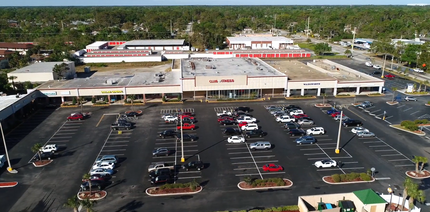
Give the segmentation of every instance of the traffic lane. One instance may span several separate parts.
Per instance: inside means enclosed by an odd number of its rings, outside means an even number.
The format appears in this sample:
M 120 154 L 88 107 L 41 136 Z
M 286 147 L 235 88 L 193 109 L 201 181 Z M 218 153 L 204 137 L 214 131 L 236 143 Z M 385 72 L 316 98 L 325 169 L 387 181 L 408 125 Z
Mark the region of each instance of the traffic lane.
M 56 208 L 62 207 L 65 201 L 77 192 L 82 181 L 82 175 L 88 171 L 88 164 L 92 164 L 95 158 L 91 158 L 91 155 L 96 155 L 104 140 L 97 135 L 101 134 L 106 132 L 101 129 L 94 129 L 98 119 L 89 119 L 84 122 L 80 132 L 73 137 L 74 146 L 66 149 L 59 157 L 55 158 L 53 163 L 41 169 L 36 168 L 31 165 L 26 166 L 27 170 L 17 170 L 26 174 L 28 179 L 20 182 L 31 185 L 12 208 L 20 211 L 32 206 Z M 51 203 L 49 206 L 37 204 L 43 200 Z M 58 113 L 70 113 L 71 109 L 63 109 Z M 34 174 L 30 169 L 36 170 Z M 46 194 L 45 196 L 40 196 L 41 193 Z M 32 177 L 37 175 L 37 179 Z M 52 115 L 60 115 L 55 113 Z M 37 208 L 38 211 L 42 208 Z

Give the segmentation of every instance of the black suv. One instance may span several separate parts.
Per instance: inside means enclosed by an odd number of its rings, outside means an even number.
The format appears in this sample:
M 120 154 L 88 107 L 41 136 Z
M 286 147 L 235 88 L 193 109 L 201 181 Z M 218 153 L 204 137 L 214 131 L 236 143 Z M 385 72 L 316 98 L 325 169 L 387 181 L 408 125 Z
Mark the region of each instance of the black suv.
M 200 170 L 204 168 L 204 164 L 203 161 L 193 161 L 183 165 L 182 168 L 183 169 L 187 170 L 185 171 L 192 170 Z
M 229 127 L 228 127 L 224 130 L 223 134 L 228 135 L 239 135 L 242 133 L 237 129 Z
M 222 120 L 218 123 L 221 125 L 225 125 L 223 126 L 230 125 L 236 125 L 236 121 L 234 121 L 227 119 L 223 119 L 225 120 Z
M 172 138 L 176 137 L 177 133 L 175 130 L 166 130 L 164 131 L 160 133 L 159 132 L 159 137 L 164 138 L 168 137 L 172 137 Z
M 187 134 L 183 134 L 183 140 L 186 141 L 192 141 L 197 140 L 197 137 L 193 135 Z M 181 134 L 179 133 L 177 133 L 176 137 L 177 141 L 180 141 L 181 139 Z
M 91 180 L 91 188 L 92 190 L 96 189 L 101 190 L 106 186 L 106 182 L 102 180 Z M 81 190 L 85 191 L 88 190 L 89 190 L 89 182 L 87 181 L 81 184 Z
M 291 130 L 292 129 L 299 129 L 300 127 L 301 126 L 293 122 L 289 122 L 285 124 L 284 128 L 287 129 Z
M 156 178 L 151 179 L 151 184 L 157 185 L 158 184 L 172 183 L 174 182 L 174 178 L 170 175 L 160 175 L 158 176 L 154 177 Z
M 251 112 L 251 109 L 250 108 L 245 106 L 243 106 L 236 108 L 235 111 L 240 111 L 247 112 L 247 113 Z
M 256 137 L 262 137 L 268 135 L 266 134 L 268 133 L 263 131 L 259 129 L 257 130 L 248 131 L 246 132 L 246 136 L 247 138 Z
M 306 132 L 302 129 L 290 129 L 289 131 L 289 135 L 292 136 L 301 136 L 306 135 Z
M 161 169 L 157 169 L 150 172 L 149 173 L 150 178 L 153 179 L 157 177 L 158 176 L 165 175 L 169 175 L 171 176 L 173 174 L 171 169 L 169 168 L 159 168 Z
M 128 122 L 116 122 L 118 123 L 114 123 L 111 125 L 111 129 L 114 130 L 118 130 L 123 129 L 128 130 L 132 128 L 132 124 Z
M 344 127 L 357 126 L 361 126 L 363 125 L 361 121 L 359 120 L 355 120 L 350 119 L 343 121 L 343 125 Z

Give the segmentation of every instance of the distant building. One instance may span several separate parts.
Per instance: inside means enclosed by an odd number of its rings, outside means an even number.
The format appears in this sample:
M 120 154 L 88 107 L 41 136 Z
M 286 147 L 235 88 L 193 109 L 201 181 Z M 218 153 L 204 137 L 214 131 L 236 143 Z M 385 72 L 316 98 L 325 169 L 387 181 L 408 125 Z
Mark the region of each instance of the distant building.
M 288 49 L 288 46 L 293 46 L 294 44 L 293 40 L 283 37 L 277 37 L 255 36 L 253 37 L 227 37 L 227 44 L 230 50 L 235 50 L 256 49 Z
M 0 50 L 5 50 L 16 51 L 20 53 L 22 55 L 26 55 L 26 53 L 29 49 L 33 48 L 33 44 L 31 43 L 16 43 L 4 42 L 0 42 Z
M 0 50 L 0 58 L 3 58 L 8 56 L 9 55 L 13 54 L 13 51 L 7 50 Z
M 42 62 L 38 63 L 35 63 L 31 65 L 16 70 L 7 74 L 8 78 L 12 76 L 17 77 L 12 81 L 17 82 L 24 82 L 29 81 L 33 83 L 37 83 L 44 82 L 51 80 L 56 80 L 60 78 L 53 70 L 55 65 L 60 65 L 63 63 L 67 64 L 67 66 L 63 72 L 61 78 L 65 78 L 67 79 L 74 78 L 75 74 L 76 74 L 74 62 Z
M 402 43 L 404 45 L 421 45 L 426 42 L 419 40 L 421 39 L 417 38 L 413 40 L 405 39 L 392 39 L 391 42 L 392 44 L 397 45 L 398 42 Z

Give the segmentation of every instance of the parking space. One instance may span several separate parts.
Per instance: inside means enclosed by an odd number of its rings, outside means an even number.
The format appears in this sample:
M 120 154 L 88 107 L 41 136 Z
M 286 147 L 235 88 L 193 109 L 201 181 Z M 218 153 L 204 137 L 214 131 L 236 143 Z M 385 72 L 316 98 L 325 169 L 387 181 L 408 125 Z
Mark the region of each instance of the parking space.
M 167 122 L 162 118 L 164 115 L 173 114 L 177 115 L 179 113 L 190 113 L 194 114 L 194 108 L 173 108 L 169 109 L 160 109 L 161 118 L 157 122 L 157 134 L 167 130 L 175 131 L 175 136 L 167 136 L 163 138 L 158 135 L 155 141 L 155 149 L 161 148 L 165 148 L 172 152 L 167 155 L 153 156 L 150 164 L 159 163 L 165 163 L 171 165 L 176 166 L 181 163 L 182 155 L 187 162 L 194 161 L 199 161 L 200 159 L 198 154 L 199 148 L 198 128 L 194 129 L 188 129 L 184 128 L 182 133 L 184 137 L 183 146 L 181 145 L 181 141 L 176 135 L 180 136 L 181 130 L 177 128 L 179 122 Z M 184 170 L 179 167 L 177 167 L 175 171 L 175 176 L 176 182 L 182 183 L 191 181 L 194 179 L 198 179 L 202 177 L 202 170 Z M 194 116 L 193 123 L 197 122 L 197 116 Z M 191 139 L 185 139 L 189 135 Z
M 266 150 L 251 150 L 250 144 L 260 141 L 269 141 L 263 137 L 246 137 L 246 131 L 241 130 L 241 129 L 237 123 L 233 125 L 219 125 L 222 134 L 226 128 L 231 128 L 235 129 L 240 132 L 239 136 L 243 136 L 246 142 L 242 143 L 228 143 L 227 141 L 232 135 L 223 134 L 223 138 L 225 139 L 225 147 L 232 166 L 234 175 L 243 179 L 245 177 L 254 177 L 263 179 L 266 177 L 274 178 L 272 177 L 283 177 L 286 172 L 282 170 L 274 172 L 268 171 L 264 171 L 263 166 L 267 164 L 279 164 L 279 161 L 273 151 L 276 147 L 273 143 L 271 148 Z M 215 107 L 214 110 L 217 113 L 228 112 L 234 112 L 236 107 Z M 259 117 L 254 117 L 257 119 L 257 125 Z

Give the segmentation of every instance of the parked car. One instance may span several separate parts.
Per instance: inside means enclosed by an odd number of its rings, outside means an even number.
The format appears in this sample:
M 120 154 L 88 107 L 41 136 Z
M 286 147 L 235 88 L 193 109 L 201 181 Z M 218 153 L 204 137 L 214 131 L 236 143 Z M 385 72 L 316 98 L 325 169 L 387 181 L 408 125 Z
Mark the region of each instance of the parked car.
M 173 176 L 169 175 L 160 175 L 152 179 L 151 180 L 151 184 L 156 185 L 168 183 L 173 183 L 174 181 L 174 180 Z
M 172 152 L 172 151 L 166 148 L 158 148 L 154 150 L 153 151 L 153 156 L 155 157 L 163 155 L 166 156 L 170 155 Z
M 298 124 L 303 125 L 314 125 L 314 121 L 305 119 L 301 119 L 303 120 L 299 120 L 298 123 Z
M 142 111 L 127 111 L 125 114 L 126 117 L 136 117 L 142 115 Z
M 365 65 L 369 67 L 372 67 L 373 65 L 371 62 L 367 61 L 366 63 L 365 61 Z
M 102 190 L 106 185 L 106 181 L 102 180 L 90 180 L 91 182 L 91 189 L 92 191 L 97 190 Z M 86 182 L 83 182 L 80 187 L 81 187 L 82 192 L 83 191 L 85 191 L 89 190 L 90 186 L 90 184 L 87 180 Z
M 325 129 L 322 127 L 313 127 L 309 129 L 307 129 L 306 134 L 309 135 L 321 135 L 325 134 Z
M 240 122 L 239 124 L 238 122 L 238 127 L 241 128 L 244 126 L 245 126 L 249 123 L 247 122 Z
M 73 115 L 67 117 L 68 122 L 69 121 L 74 120 L 83 120 L 84 118 L 83 114 L 79 113 L 76 113 L 72 114 Z
M 274 172 L 283 171 L 283 167 L 282 166 L 271 163 L 270 164 L 266 164 L 262 167 L 263 169 L 263 171 L 268 172 Z
M 309 115 L 303 114 L 296 114 L 298 115 L 293 115 L 293 117 L 296 121 L 297 120 L 305 118 L 309 118 L 311 120 L 308 116 Z
M 192 161 L 188 163 L 183 165 L 182 168 L 183 169 L 187 171 L 192 170 L 200 170 L 204 169 L 205 165 L 204 165 L 203 161 Z
M 303 144 L 312 144 L 316 143 L 316 139 L 312 136 L 303 136 L 301 137 L 296 139 L 295 142 L 300 145 Z
M 304 114 L 303 110 L 298 109 L 298 110 L 291 111 L 290 114 L 291 116 L 300 114 Z
M 263 137 L 267 135 L 267 132 L 265 132 L 260 129 L 256 130 L 247 131 L 245 135 L 247 138 L 258 137 Z
M 363 125 L 361 121 L 359 120 L 348 119 L 348 120 L 343 121 L 343 125 L 344 127 L 357 126 L 361 126 Z
M 295 118 L 289 117 L 291 116 L 284 115 L 283 116 L 277 117 L 276 120 L 278 123 L 284 123 L 288 122 L 295 121 Z
M 218 111 L 217 116 L 226 115 L 227 115 L 231 116 L 232 114 L 232 112 L 231 111 L 227 111 L 223 110 L 225 111 L 219 112 Z
M 243 143 L 245 142 L 245 138 L 243 136 L 239 136 L 235 135 L 236 136 L 232 136 L 227 139 L 228 143 Z
M 113 123 L 111 126 L 111 129 L 114 130 L 130 130 L 132 128 L 132 124 L 128 122 L 115 122 L 117 123 Z
M 234 128 L 228 127 L 227 129 L 226 127 L 223 133 L 223 134 L 228 135 L 239 135 L 243 134 L 238 130 L 240 129 L 236 129 Z
M 182 139 L 183 137 L 183 141 L 192 141 L 197 140 L 197 137 L 193 135 L 187 134 L 183 134 Z M 181 134 L 179 133 L 177 133 L 176 137 L 177 141 L 180 141 L 181 139 Z
M 290 129 L 288 133 L 290 136 L 302 136 L 306 134 L 306 132 L 302 129 Z
M 114 155 L 102 155 L 104 156 L 99 156 L 96 160 L 95 162 L 97 163 L 102 162 L 109 162 L 116 163 L 118 162 L 118 158 Z
M 104 161 L 102 162 L 96 162 L 93 166 L 92 168 L 95 169 L 100 168 L 109 169 L 113 169 L 115 168 L 115 164 L 111 162 Z
M 251 123 L 252 124 L 248 124 L 246 125 L 241 127 L 242 132 L 243 131 L 258 130 L 259 128 L 257 124 Z
M 405 99 L 405 101 L 417 101 L 417 99 L 415 97 L 407 96 L 403 99 Z
M 272 148 L 270 147 L 272 147 L 270 142 L 266 141 L 258 141 L 260 142 L 251 143 L 249 146 L 250 149 L 253 150 L 268 150 Z
M 46 145 L 39 149 L 41 150 L 38 151 L 43 152 L 50 152 L 54 153 L 58 150 L 58 146 L 55 144 L 48 144 Z
M 349 119 L 349 117 L 348 117 L 343 114 L 342 113 L 342 117 L 339 115 L 341 114 L 337 115 L 338 116 L 334 117 L 334 120 L 339 121 L 340 120 L 344 121 Z
M 55 156 L 55 154 L 51 152 L 40 152 L 40 156 L 39 158 L 39 154 L 33 155 L 35 156 L 31 159 L 34 161 L 39 161 L 40 159 L 43 160 L 50 160 L 54 158 Z
M 373 65 L 373 68 L 378 69 L 378 70 L 382 68 L 380 65 Z
M 105 175 L 95 174 L 90 176 L 90 180 L 95 180 L 108 181 L 112 178 L 111 177 L 110 175 Z M 81 180 L 84 181 L 88 181 L 85 179 Z
M 368 101 L 365 101 L 363 102 L 358 106 L 364 108 L 368 108 L 374 105 L 372 102 Z
M 168 137 L 172 137 L 172 138 L 176 137 L 177 133 L 177 131 L 173 130 L 165 130 L 159 133 L 159 137 L 164 138 Z
M 422 69 L 416 68 L 414 69 L 413 70 L 413 71 L 419 73 L 423 73 L 424 71 Z
M 329 111 L 328 109 L 326 113 L 329 115 L 334 114 L 332 113 L 340 112 L 336 109 L 330 109 Z
M 384 77 L 388 79 L 394 79 L 395 77 L 395 75 L 391 74 L 386 74 Z
M 355 134 L 359 132 L 369 132 L 369 130 L 363 127 L 355 127 L 351 129 L 351 132 Z
M 148 167 L 148 172 L 151 172 L 158 169 L 164 168 L 168 168 L 174 170 L 175 168 L 176 167 L 172 164 L 165 163 L 161 162 L 157 162 L 153 164 L 150 164 Z
M 246 106 L 240 106 L 242 107 L 238 107 L 234 110 L 236 111 L 240 111 L 247 112 L 247 113 L 251 112 L 251 108 Z
M 289 122 L 285 124 L 284 128 L 287 129 L 291 130 L 292 129 L 299 129 L 300 127 L 301 126 L 294 122 Z
M 98 169 L 93 169 L 90 171 L 90 175 L 96 175 L 94 174 L 105 175 L 112 175 L 114 172 L 115 171 L 111 169 L 97 168 Z
M 236 125 L 236 121 L 227 119 L 225 119 L 221 121 L 218 123 L 221 125 L 227 126 L 225 125 Z
M 235 118 L 228 116 L 224 116 L 222 117 L 218 117 L 217 121 L 220 122 L 224 120 L 228 120 L 235 121 Z
M 192 130 L 196 129 L 196 125 L 195 124 L 183 123 L 182 126 L 180 125 L 177 126 L 177 128 L 179 131 L 182 127 L 183 130 Z
M 172 169 L 168 168 L 160 168 L 149 172 L 149 175 L 150 179 L 153 179 L 157 177 L 157 176 L 164 175 L 172 175 Z
M 242 116 L 238 118 L 237 121 L 239 123 L 244 122 L 253 123 L 257 122 L 257 119 L 253 117 L 247 116 Z
M 337 162 L 334 160 L 329 159 L 325 160 L 317 161 L 314 163 L 315 167 L 320 168 L 324 168 L 335 167 L 337 166 Z
M 361 138 L 366 137 L 375 137 L 375 134 L 371 132 L 361 131 L 362 132 L 358 132 L 355 134 L 359 137 L 363 137 Z
M 178 117 L 176 116 L 166 116 L 164 119 L 165 122 L 170 123 L 176 122 L 178 119 Z

